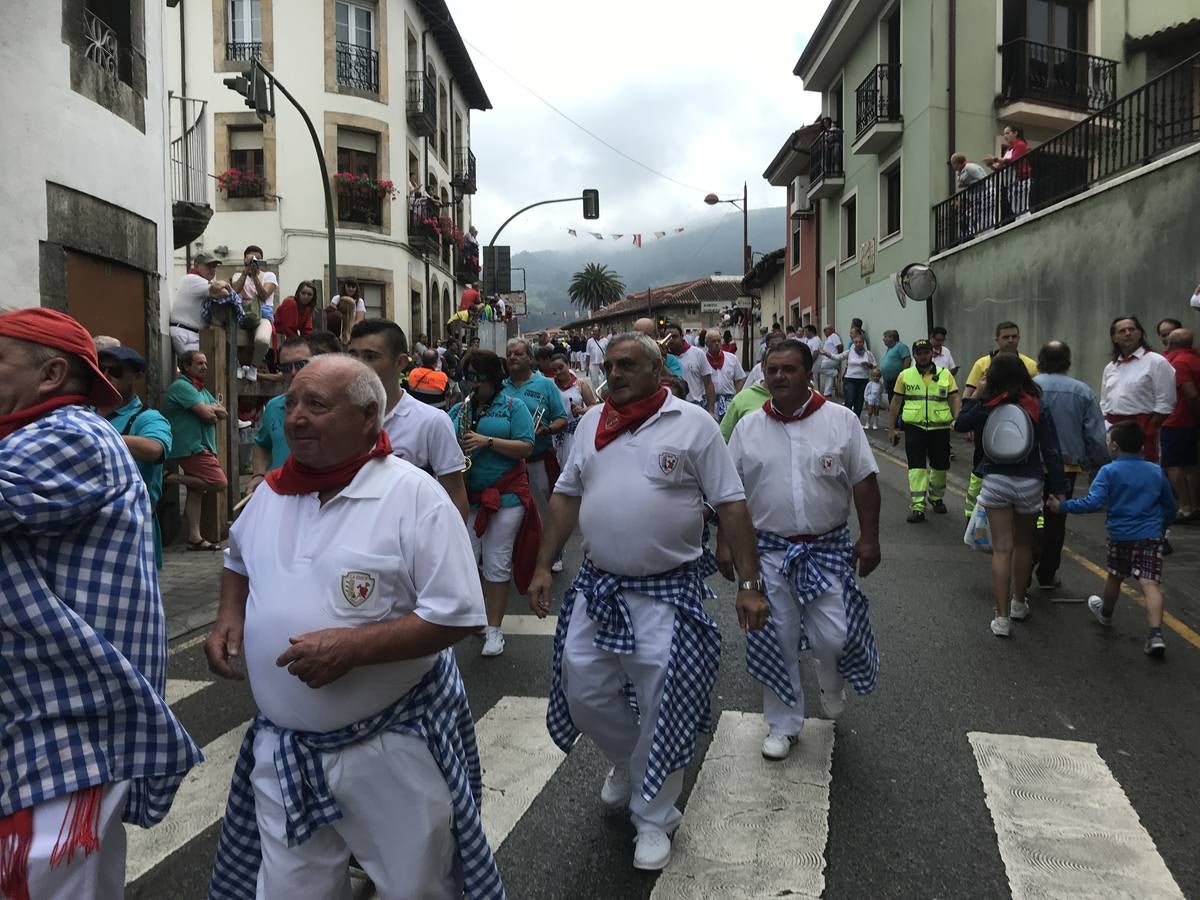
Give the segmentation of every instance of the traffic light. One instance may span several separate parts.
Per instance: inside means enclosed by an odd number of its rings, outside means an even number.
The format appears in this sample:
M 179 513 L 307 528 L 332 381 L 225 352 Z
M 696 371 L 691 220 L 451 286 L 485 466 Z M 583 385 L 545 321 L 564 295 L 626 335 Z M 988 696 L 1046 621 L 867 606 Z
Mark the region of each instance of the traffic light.
M 599 218 L 599 193 L 597 189 L 584 189 L 582 193 L 583 217 L 586 220 L 595 220 Z
M 667 323 L 667 319 L 660 315 L 657 319 L 657 329 L 659 333 L 665 330 Z
M 255 111 L 259 120 L 265 122 L 266 118 L 274 116 L 273 101 L 273 85 L 269 82 L 266 72 L 255 60 L 247 75 L 240 75 L 223 79 L 225 86 L 242 95 L 246 106 Z

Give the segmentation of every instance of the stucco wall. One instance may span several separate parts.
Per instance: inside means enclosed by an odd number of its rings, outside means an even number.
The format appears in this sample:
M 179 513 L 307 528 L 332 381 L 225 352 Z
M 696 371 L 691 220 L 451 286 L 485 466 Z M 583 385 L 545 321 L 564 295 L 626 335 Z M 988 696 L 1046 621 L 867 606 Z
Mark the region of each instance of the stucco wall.
M 1055 208 L 933 261 L 939 284 L 935 317 L 949 329 L 947 343 L 964 365 L 993 347 L 994 324 L 1009 319 L 1022 328 L 1021 349 L 1032 357 L 1047 340 L 1064 339 L 1073 350 L 1073 374 L 1096 387 L 1110 353 L 1109 324 L 1117 315 L 1136 315 L 1151 332 L 1159 319 L 1170 316 L 1198 328 L 1200 322 L 1187 301 L 1200 278 L 1196 247 L 1200 232 L 1200 147 L 1190 148 L 1134 176 Z

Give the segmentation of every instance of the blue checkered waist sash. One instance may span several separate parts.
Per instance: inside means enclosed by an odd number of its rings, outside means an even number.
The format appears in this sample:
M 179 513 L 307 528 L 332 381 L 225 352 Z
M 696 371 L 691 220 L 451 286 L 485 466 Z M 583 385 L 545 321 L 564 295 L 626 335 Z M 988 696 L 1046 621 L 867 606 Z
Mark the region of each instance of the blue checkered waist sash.
M 262 856 L 251 777 L 254 766 L 254 741 L 261 728 L 278 734 L 274 757 L 284 804 L 287 846 L 301 845 L 319 829 L 343 817 L 326 779 L 321 756 L 387 732 L 407 734 L 424 739 L 449 788 L 453 811 L 453 831 L 457 846 L 457 863 L 467 900 L 503 900 L 505 894 L 500 875 L 483 830 L 481 814 L 482 779 L 473 722 L 461 679 L 451 649 L 440 652 L 433 667 L 411 691 L 395 704 L 373 716 L 333 732 L 300 732 L 278 727 L 260 713 L 250 725 L 237 758 L 210 887 L 208 900 L 253 900 Z
M 562 656 L 577 594 L 583 594 L 586 614 L 597 624 L 596 648 L 609 652 L 628 655 L 636 650 L 636 637 L 623 591 L 646 595 L 676 607 L 670 654 L 664 662 L 667 672 L 646 773 L 640 790 L 647 802 L 655 797 L 669 774 L 687 766 L 695 756 L 695 732 L 712 730 L 710 698 L 719 666 L 721 640 L 719 630 L 702 606 L 707 592 L 695 561 L 664 573 L 648 576 L 625 576 L 604 572 L 585 558 L 579 572 L 562 599 L 555 636 L 551 690 L 546 722 L 551 738 L 566 753 L 581 734 L 570 717 L 562 680 Z M 636 711 L 636 701 L 627 685 L 626 694 Z
M 794 600 L 802 607 L 834 588 L 840 581 L 847 622 L 847 640 L 838 664 L 839 672 L 860 695 L 874 691 L 879 668 L 879 658 L 869 619 L 869 601 L 859 588 L 852 564 L 853 547 L 848 526 L 843 525 L 810 541 L 792 542 L 779 535 L 761 531 L 755 534 L 760 555 L 784 553 L 777 571 L 786 577 L 794 593 Z M 773 622 L 763 629 L 747 632 L 747 670 L 755 678 L 769 688 L 786 704 L 795 705 L 796 697 L 787 674 L 779 638 Z M 802 620 L 799 652 L 808 648 Z

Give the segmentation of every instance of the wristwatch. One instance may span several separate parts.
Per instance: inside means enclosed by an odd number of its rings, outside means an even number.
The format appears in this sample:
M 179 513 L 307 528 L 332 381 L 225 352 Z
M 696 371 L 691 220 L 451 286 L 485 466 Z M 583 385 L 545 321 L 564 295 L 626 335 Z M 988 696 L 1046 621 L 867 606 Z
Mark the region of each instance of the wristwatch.
M 765 584 L 761 576 L 752 580 L 738 581 L 738 591 L 748 590 L 763 593 L 765 588 Z
M 487 445 L 488 449 L 493 449 L 494 447 L 494 438 L 489 436 Z

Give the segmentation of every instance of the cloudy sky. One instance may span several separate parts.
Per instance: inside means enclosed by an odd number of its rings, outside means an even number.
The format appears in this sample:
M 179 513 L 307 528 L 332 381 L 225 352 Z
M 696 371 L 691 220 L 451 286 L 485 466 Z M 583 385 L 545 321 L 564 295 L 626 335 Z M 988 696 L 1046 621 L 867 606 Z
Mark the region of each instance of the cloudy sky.
M 449 6 L 495 109 L 472 113 L 472 146 L 478 160 L 479 193 L 475 196 L 474 219 L 485 243 L 503 220 L 520 207 L 542 199 L 576 195 L 587 186 L 601 190 L 601 220 L 585 224 L 578 204 L 553 205 L 527 212 L 505 230 L 503 240 L 517 251 L 560 248 L 575 240 L 566 234 L 566 227 L 627 234 L 702 225 L 713 217 L 733 213 L 732 206 L 706 207 L 702 197 L 709 191 L 740 197 L 742 182 L 747 180 L 751 208 L 785 204 L 784 188 L 772 188 L 760 176 L 789 133 L 817 116 L 819 97 L 803 92 L 791 69 L 827 3 L 822 0 L 743 0 L 733 5 L 672 0 L 450 0 Z M 656 176 L 597 142 L 533 97 L 521 83 L 626 154 L 688 187 Z

